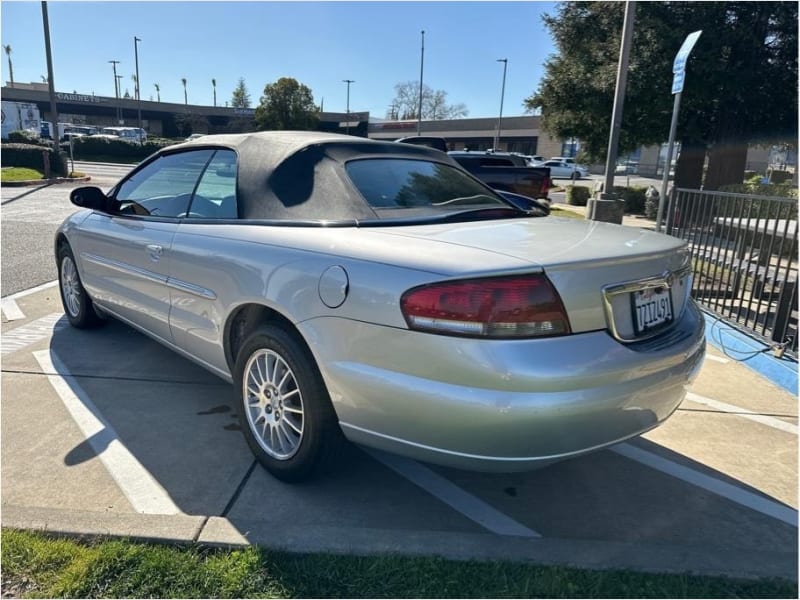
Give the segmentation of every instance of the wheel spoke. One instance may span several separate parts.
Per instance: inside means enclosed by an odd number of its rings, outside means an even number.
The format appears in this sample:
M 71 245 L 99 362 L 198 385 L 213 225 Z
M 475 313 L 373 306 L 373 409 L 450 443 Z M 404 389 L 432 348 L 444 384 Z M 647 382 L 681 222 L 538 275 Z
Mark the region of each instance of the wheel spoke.
M 277 379 L 278 369 L 282 361 L 276 356 L 274 361 L 273 370 L 271 375 L 270 382 L 274 384 Z M 288 373 L 288 368 L 287 371 Z
M 286 415 L 283 420 L 282 422 L 288 424 L 298 435 L 302 435 L 302 430 L 292 422 L 290 418 Z
M 287 369 L 283 376 L 281 380 L 277 385 L 276 387 L 279 392 L 282 390 L 283 386 L 287 380 L 291 375 L 291 371 Z
M 287 404 L 284 404 L 283 409 L 286 412 L 301 415 L 302 417 L 303 413 L 303 410 L 301 409 L 296 408 Z
M 285 400 L 288 398 L 293 396 L 299 393 L 299 388 L 295 388 L 295 389 L 285 394 L 282 394 L 282 398 Z
M 287 443 L 290 450 L 294 449 L 295 445 L 295 442 L 289 434 L 285 427 L 283 421 L 277 427 L 279 434 L 279 438 L 282 434 L 282 439 L 285 439 Z

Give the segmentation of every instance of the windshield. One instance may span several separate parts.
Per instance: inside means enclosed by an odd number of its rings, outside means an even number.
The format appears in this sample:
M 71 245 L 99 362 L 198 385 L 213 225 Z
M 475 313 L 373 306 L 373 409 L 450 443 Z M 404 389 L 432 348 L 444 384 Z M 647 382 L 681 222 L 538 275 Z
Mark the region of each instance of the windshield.
M 348 175 L 360 193 L 381 218 L 395 218 L 413 214 L 421 216 L 447 212 L 481 209 L 509 208 L 509 204 L 489 189 L 452 166 L 431 161 L 387 158 L 354 160 L 347 163 L 346 168 Z

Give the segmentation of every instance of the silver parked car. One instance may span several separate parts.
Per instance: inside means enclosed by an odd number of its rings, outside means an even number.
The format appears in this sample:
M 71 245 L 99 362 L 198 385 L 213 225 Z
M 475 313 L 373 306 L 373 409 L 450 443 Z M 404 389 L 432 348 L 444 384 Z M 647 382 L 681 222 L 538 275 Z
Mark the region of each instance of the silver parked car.
M 544 216 L 546 211 L 518 209 L 462 169 L 444 153 L 425 147 L 311 132 L 264 132 L 238 135 L 211 135 L 164 149 L 150 157 L 106 193 L 90 186 L 73 190 L 70 200 L 82 209 L 63 222 L 55 237 L 61 296 L 68 319 L 76 327 L 94 326 L 109 316 L 120 319 L 232 383 L 244 436 L 257 458 L 275 476 L 290 481 L 305 478 L 334 459 L 344 439 L 430 462 L 477 470 L 514 471 L 530 469 L 611 445 L 658 426 L 677 409 L 706 352 L 702 317 L 690 297 L 689 251 L 681 240 L 644 230 Z
M 571 178 L 580 179 L 588 176 L 588 169 L 577 164 L 564 161 L 554 160 L 552 159 L 541 164 L 541 166 L 550 168 L 551 177 L 556 178 Z

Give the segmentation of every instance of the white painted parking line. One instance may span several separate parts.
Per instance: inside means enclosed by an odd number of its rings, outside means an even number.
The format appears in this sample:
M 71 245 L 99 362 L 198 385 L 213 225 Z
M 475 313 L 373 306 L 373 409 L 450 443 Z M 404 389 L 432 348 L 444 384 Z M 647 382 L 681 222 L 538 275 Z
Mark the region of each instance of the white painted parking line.
M 492 532 L 501 535 L 540 538 L 540 534 L 528 528 L 492 507 L 416 461 L 376 450 L 363 448 L 369 455 L 462 514 Z
M 32 288 L 27 289 L 10 295 L 5 298 L 7 298 L 16 300 L 17 299 L 54 287 L 58 285 L 58 280 L 54 280 Z
M 773 417 L 762 415 L 746 409 L 733 405 L 714 400 L 691 392 L 686 395 L 687 400 L 700 404 L 705 405 L 720 411 L 733 414 L 746 419 L 766 425 L 770 427 L 796 435 L 798 435 L 798 426 Z
M 705 359 L 725 364 L 726 364 L 730 362 L 730 360 L 726 358 L 720 357 L 706 353 Z
M 68 322 L 63 313 L 53 313 L 45 317 L 38 319 L 20 327 L 15 328 L 8 331 L 4 330 L 0 343 L 0 355 L 5 355 L 52 336 L 53 332 L 66 326 Z
M 49 351 L 38 351 L 33 353 L 50 383 L 61 399 L 71 416 L 132 506 L 138 513 L 175 515 L 182 514 L 163 488 L 124 445 L 111 425 L 102 415 L 78 383 L 55 354 Z
M 0 302 L 0 308 L 8 321 L 12 321 L 24 319 L 25 315 L 16 303 L 14 299 L 10 298 L 3 298 Z
M 21 291 L 0 299 L 0 308 L 8 321 L 20 320 L 25 318 L 24 314 L 17 304 L 16 300 L 23 297 L 54 287 L 58 285 L 58 281 L 52 281 L 41 285 Z
M 628 443 L 623 443 L 609 449 L 618 454 L 718 495 L 736 503 L 796 527 L 798 526 L 798 511 L 791 508 L 689 468 L 666 459 L 655 454 L 636 447 Z

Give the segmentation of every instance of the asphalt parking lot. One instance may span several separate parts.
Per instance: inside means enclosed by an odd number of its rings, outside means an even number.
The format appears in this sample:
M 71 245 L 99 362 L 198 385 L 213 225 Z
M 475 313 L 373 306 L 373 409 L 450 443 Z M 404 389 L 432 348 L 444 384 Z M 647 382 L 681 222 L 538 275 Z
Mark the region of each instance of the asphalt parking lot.
M 294 487 L 277 481 L 255 464 L 234 419 L 232 387 L 124 325 L 112 321 L 97 331 L 78 331 L 67 326 L 54 284 L 13 296 L 16 312 L 4 310 L 2 329 L 2 525 L 8 527 L 27 527 L 58 532 L 123 535 L 146 539 L 192 541 L 221 545 L 256 544 L 294 551 L 433 554 L 456 558 L 508 559 L 599 568 L 628 568 L 655 571 L 798 578 L 797 397 L 713 348 L 686 402 L 666 424 L 642 437 L 604 451 L 524 474 L 490 475 L 440 468 L 351 446 L 338 473 Z

